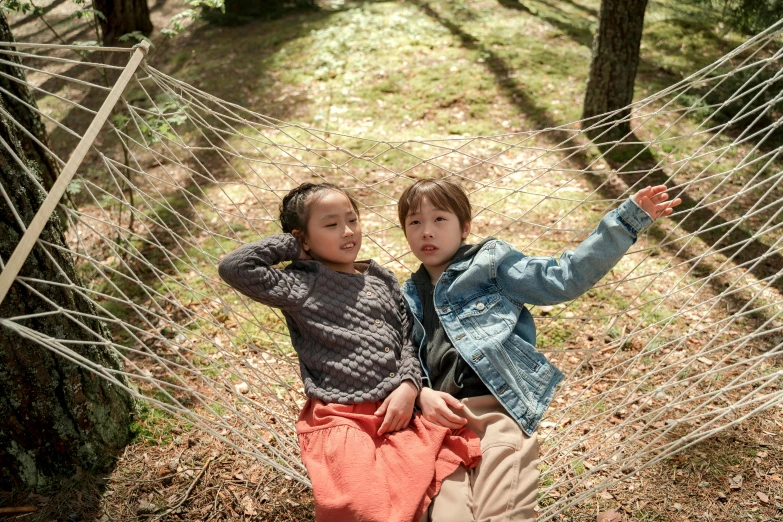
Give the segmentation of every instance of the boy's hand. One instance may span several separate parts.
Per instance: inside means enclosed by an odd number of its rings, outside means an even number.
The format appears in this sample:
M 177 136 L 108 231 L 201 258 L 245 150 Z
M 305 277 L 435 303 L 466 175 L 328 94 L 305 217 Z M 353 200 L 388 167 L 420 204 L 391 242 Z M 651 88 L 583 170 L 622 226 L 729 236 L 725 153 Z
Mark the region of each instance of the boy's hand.
M 460 401 L 451 395 L 445 392 L 436 391 L 429 388 L 422 388 L 418 401 L 423 417 L 430 422 L 452 429 L 458 429 L 463 427 L 467 423 L 467 419 L 460 417 L 453 412 L 450 408 L 461 409 L 464 407 Z
M 374 414 L 378 416 L 385 416 L 382 424 L 378 432 L 379 436 L 385 433 L 401 430 L 407 427 L 411 420 L 415 401 L 418 391 L 415 385 L 409 380 L 405 380 L 387 397 L 379 408 Z
M 634 194 L 633 199 L 636 204 L 641 208 L 654 220 L 660 217 L 669 215 L 673 212 L 672 208 L 682 203 L 682 199 L 678 198 L 670 202 L 667 201 L 669 196 L 666 192 L 667 187 L 664 185 L 654 187 L 648 186 Z

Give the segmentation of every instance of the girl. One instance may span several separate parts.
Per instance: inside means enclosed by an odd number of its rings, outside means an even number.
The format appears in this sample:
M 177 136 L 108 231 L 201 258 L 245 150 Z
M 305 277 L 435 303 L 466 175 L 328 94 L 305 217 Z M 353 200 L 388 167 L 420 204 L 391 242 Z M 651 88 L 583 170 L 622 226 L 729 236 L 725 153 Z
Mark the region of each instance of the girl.
M 461 465 L 470 470 L 480 459 L 479 439 L 469 429 L 452 430 L 412 416 L 414 403 L 421 385 L 421 369 L 409 336 L 411 330 L 396 277 L 373 261 L 355 262 L 362 240 L 358 206 L 348 194 L 334 185 L 305 183 L 288 193 L 281 202 L 280 219 L 284 232 L 238 248 L 220 263 L 219 274 L 228 284 L 254 300 L 281 309 L 288 326 L 293 346 L 299 357 L 301 375 L 308 400 L 296 425 L 302 458 L 313 484 L 317 521 L 411 521 L 420 519 L 444 479 Z M 283 270 L 272 267 L 282 261 L 294 261 Z

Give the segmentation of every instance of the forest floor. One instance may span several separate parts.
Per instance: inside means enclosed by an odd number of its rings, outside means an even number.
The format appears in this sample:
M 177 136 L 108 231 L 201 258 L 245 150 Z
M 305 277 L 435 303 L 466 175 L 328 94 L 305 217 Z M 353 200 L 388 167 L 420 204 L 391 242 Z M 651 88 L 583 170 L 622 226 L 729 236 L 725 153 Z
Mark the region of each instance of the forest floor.
M 150 65 L 211 94 L 273 118 L 350 135 L 369 135 L 384 140 L 454 138 L 553 127 L 579 120 L 599 2 L 595 0 L 454 0 L 447 2 L 369 2 L 323 1 L 319 10 L 231 27 L 188 22 L 181 33 L 169 41 L 159 31 L 184 5 L 177 0 L 149 1 L 155 30 Z M 57 492 L 32 494 L 19 491 L 0 494 L 0 507 L 34 506 L 33 513 L 0 516 L 12 520 L 223 520 L 314 521 L 312 494 L 305 486 L 189 424 L 151 405 L 141 408 L 134 427 L 136 436 L 106 477 L 79 476 Z M 658 462 L 558 516 L 557 521 L 593 520 L 686 521 L 783 520 L 783 416 L 776 406 Z M 741 44 L 746 38 L 727 29 L 705 4 L 695 1 L 655 0 L 648 7 L 636 87 L 636 100 L 672 85 Z M 94 29 L 86 20 L 70 16 L 77 7 L 69 0 L 40 0 L 44 19 L 30 14 L 9 17 L 16 40 L 54 43 L 95 40 Z M 51 98 L 37 100 L 55 118 L 83 131 L 90 121 Z M 48 89 L 94 108 L 102 99 L 95 93 L 53 83 Z M 558 344 L 568 328 L 550 319 L 538 343 Z M 59 157 L 67 157 L 76 141 L 63 134 L 53 142 Z M 71 78 L 92 73 L 78 66 L 59 70 Z M 139 371 L 157 372 L 151 360 L 138 360 Z M 623 295 L 605 298 L 612 307 L 624 307 Z M 763 371 L 780 371 L 782 362 L 772 359 Z M 402 278 L 405 265 L 394 269 Z M 549 430 L 564 430 L 565 422 Z

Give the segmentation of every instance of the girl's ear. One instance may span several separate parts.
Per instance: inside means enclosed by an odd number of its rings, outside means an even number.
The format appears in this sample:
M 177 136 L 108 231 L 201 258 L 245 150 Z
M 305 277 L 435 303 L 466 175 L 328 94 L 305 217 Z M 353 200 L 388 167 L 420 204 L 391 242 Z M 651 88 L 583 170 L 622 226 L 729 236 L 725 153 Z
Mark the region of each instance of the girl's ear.
M 310 247 L 307 243 L 305 236 L 302 232 L 297 229 L 296 229 L 291 232 L 291 233 L 300 243 L 305 252 L 309 251 Z
M 463 228 L 462 239 L 465 240 L 469 236 L 471 229 L 472 222 L 468 221 Z

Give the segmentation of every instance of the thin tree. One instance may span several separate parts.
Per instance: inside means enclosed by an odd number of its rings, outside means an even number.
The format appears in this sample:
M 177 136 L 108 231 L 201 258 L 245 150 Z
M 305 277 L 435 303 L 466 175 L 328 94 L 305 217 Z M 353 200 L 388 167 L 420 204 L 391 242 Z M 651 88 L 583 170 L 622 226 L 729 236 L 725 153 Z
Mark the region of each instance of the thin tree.
M 598 27 L 594 38 L 591 62 L 586 90 L 582 118 L 590 120 L 585 123 L 585 127 L 602 120 L 594 117 L 608 112 L 619 111 L 612 117 L 606 120 L 607 124 L 587 131 L 591 137 L 604 133 L 601 142 L 621 138 L 630 132 L 630 123 L 622 120 L 628 117 L 628 110 L 621 110 L 633 101 L 634 82 L 639 61 L 641 39 L 647 0 L 602 0 L 600 10 Z
M 138 32 L 146 36 L 152 33 L 153 27 L 148 6 L 147 0 L 94 0 L 93 4 L 95 9 L 103 15 L 97 16 L 100 26 L 104 45 L 110 45 L 115 43 L 117 39 L 126 34 Z
M 134 402 L 126 390 L 44 347 L 5 324 L 0 325 L 0 490 L 20 485 L 37 489 L 55 485 L 59 478 L 70 477 L 79 469 L 90 471 L 103 468 L 130 439 L 130 425 Z M 48 246 L 36 245 L 19 273 L 27 282 L 15 282 L 0 306 L 0 319 L 28 316 L 13 323 L 45 337 L 69 340 L 67 347 L 109 372 L 123 369 L 118 354 L 109 347 L 95 342 L 109 337 L 105 325 L 96 318 L 95 306 L 78 291 L 81 284 L 60 225 L 60 218 L 54 213 L 39 238 Z M 0 256 L 5 264 L 24 233 L 23 225 L 30 222 L 46 195 L 40 187 L 43 179 L 58 177 L 57 163 L 19 127 L 42 139 L 46 132 L 39 115 L 21 102 L 35 106 L 16 58 L 7 54 L 0 68 L 0 196 Z M 11 42 L 12 37 L 5 15 L 0 9 L 0 41 Z

